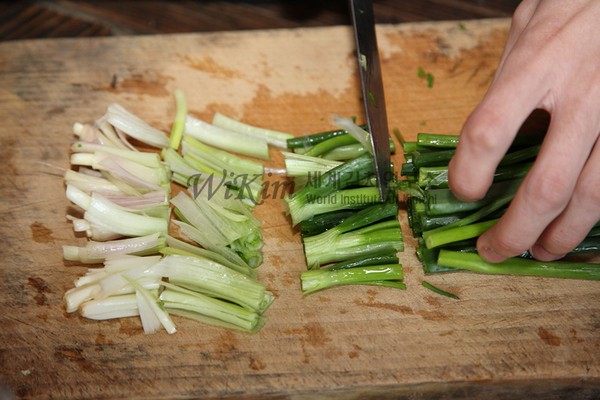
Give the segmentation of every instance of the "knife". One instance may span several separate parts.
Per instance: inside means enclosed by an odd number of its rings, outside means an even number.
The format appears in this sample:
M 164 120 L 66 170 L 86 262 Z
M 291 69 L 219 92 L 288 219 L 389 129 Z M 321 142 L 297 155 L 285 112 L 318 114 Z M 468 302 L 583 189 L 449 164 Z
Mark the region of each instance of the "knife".
M 371 0 L 350 0 L 350 6 L 354 29 L 363 98 L 367 124 L 370 133 L 375 164 L 376 177 L 381 201 L 385 202 L 387 195 L 387 187 L 390 180 L 391 171 L 390 166 L 390 151 L 388 127 L 383 85 L 378 50 L 373 9 Z

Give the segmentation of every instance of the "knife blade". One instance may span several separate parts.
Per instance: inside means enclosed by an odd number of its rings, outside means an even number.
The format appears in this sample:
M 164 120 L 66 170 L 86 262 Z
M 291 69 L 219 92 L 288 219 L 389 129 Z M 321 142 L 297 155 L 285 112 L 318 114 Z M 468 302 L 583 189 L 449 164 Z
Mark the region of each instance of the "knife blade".
M 385 202 L 387 195 L 387 187 L 391 177 L 390 160 L 390 150 L 387 117 L 382 78 L 377 42 L 373 9 L 371 0 L 350 0 L 350 6 L 353 23 L 362 92 L 367 124 L 370 133 L 375 164 L 376 177 L 381 201 Z

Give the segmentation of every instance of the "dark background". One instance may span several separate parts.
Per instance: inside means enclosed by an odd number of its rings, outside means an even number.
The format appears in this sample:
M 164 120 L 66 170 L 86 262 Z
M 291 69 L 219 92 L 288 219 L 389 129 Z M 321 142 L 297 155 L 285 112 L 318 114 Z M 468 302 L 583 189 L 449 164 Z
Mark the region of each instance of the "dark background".
M 190 32 L 307 27 L 349 24 L 348 5 L 347 0 L 319 0 L 199 1 L 79 1 L 56 0 L 52 1 L 0 1 L 0 41 L 34 38 L 83 37 Z M 516 0 L 373 0 L 377 23 L 395 23 L 432 20 L 461 20 L 483 18 L 510 17 L 520 1 Z

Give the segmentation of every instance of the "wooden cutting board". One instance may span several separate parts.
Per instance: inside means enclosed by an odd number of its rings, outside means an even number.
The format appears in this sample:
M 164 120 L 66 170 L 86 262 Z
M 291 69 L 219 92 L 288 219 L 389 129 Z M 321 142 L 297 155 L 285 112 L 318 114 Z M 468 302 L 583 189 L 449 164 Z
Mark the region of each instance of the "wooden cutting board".
M 428 277 L 429 281 L 460 295 L 459 301 L 435 295 L 420 286 L 422 274 L 403 212 L 400 217 L 404 227 L 406 250 L 401 256 L 408 287 L 406 291 L 373 287 L 340 287 L 302 298 L 298 275 L 305 267 L 300 240 L 283 213 L 280 199 L 270 199 L 255 211 L 263 221 L 265 261 L 259 274 L 278 298 L 266 314 L 269 323 L 257 334 L 252 335 L 219 329 L 177 318 L 178 333 L 144 336 L 137 318 L 96 323 L 65 312 L 62 295 L 86 268 L 62 261 L 61 245 L 86 242 L 74 235 L 64 216 L 71 208 L 65 198 L 60 168 L 67 168 L 72 123 L 89 122 L 102 115 L 109 102 L 117 102 L 167 132 L 174 115 L 173 90 L 184 89 L 192 114 L 209 121 L 216 110 L 250 123 L 299 135 L 332 128 L 331 115 L 361 116 L 360 92 L 350 27 L 327 28 L 223 33 L 9 42 L 0 43 L 0 202 L 2 245 L 0 249 L 0 381 L 19 398 L 275 398 L 279 399 L 348 398 L 483 398 L 487 399 L 591 397 L 600 393 L 600 285 L 590 282 L 458 273 Z M 390 125 L 413 139 L 418 131 L 455 133 L 489 86 L 507 34 L 509 20 L 474 21 L 378 26 Z M 417 73 L 419 66 L 436 77 L 432 89 Z M 274 150 L 271 166 L 282 166 L 281 156 Z

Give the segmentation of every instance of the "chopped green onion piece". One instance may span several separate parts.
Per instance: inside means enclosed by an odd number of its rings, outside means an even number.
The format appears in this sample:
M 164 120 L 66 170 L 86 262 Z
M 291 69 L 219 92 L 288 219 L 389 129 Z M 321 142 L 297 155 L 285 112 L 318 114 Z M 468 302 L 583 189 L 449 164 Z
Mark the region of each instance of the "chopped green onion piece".
M 443 296 L 444 296 L 459 300 L 460 298 L 456 295 L 454 294 L 441 289 L 433 285 L 426 281 L 422 281 L 422 286 L 434 292 Z
M 171 129 L 170 138 L 170 148 L 177 150 L 181 142 L 184 132 L 187 113 L 187 103 L 185 95 L 182 90 L 176 90 L 174 93 L 176 108 L 176 115 Z
M 250 125 L 226 116 L 218 112 L 214 114 L 212 123 L 215 126 L 239 133 L 257 139 L 264 141 L 269 144 L 283 149 L 287 148 L 287 141 L 295 136 L 288 133 L 262 128 Z
M 511 275 L 521 275 L 573 279 L 600 280 L 600 264 L 576 262 L 557 261 L 545 262 L 535 260 L 519 258 L 511 258 L 499 263 L 491 263 L 484 260 L 477 253 L 465 253 L 441 249 L 438 258 L 438 263 L 443 266 L 458 268 L 488 274 Z
M 403 281 L 403 272 L 401 264 L 391 264 L 385 265 L 358 267 L 338 270 L 331 270 L 321 269 L 306 271 L 301 273 L 301 277 L 302 291 L 304 295 L 335 286 L 353 284 L 378 284 L 382 281 Z
M 188 115 L 186 119 L 185 130 L 185 134 L 207 144 L 227 151 L 267 160 L 269 159 L 269 150 L 266 141 L 257 140 L 250 136 L 245 135 L 226 129 L 221 128 Z

